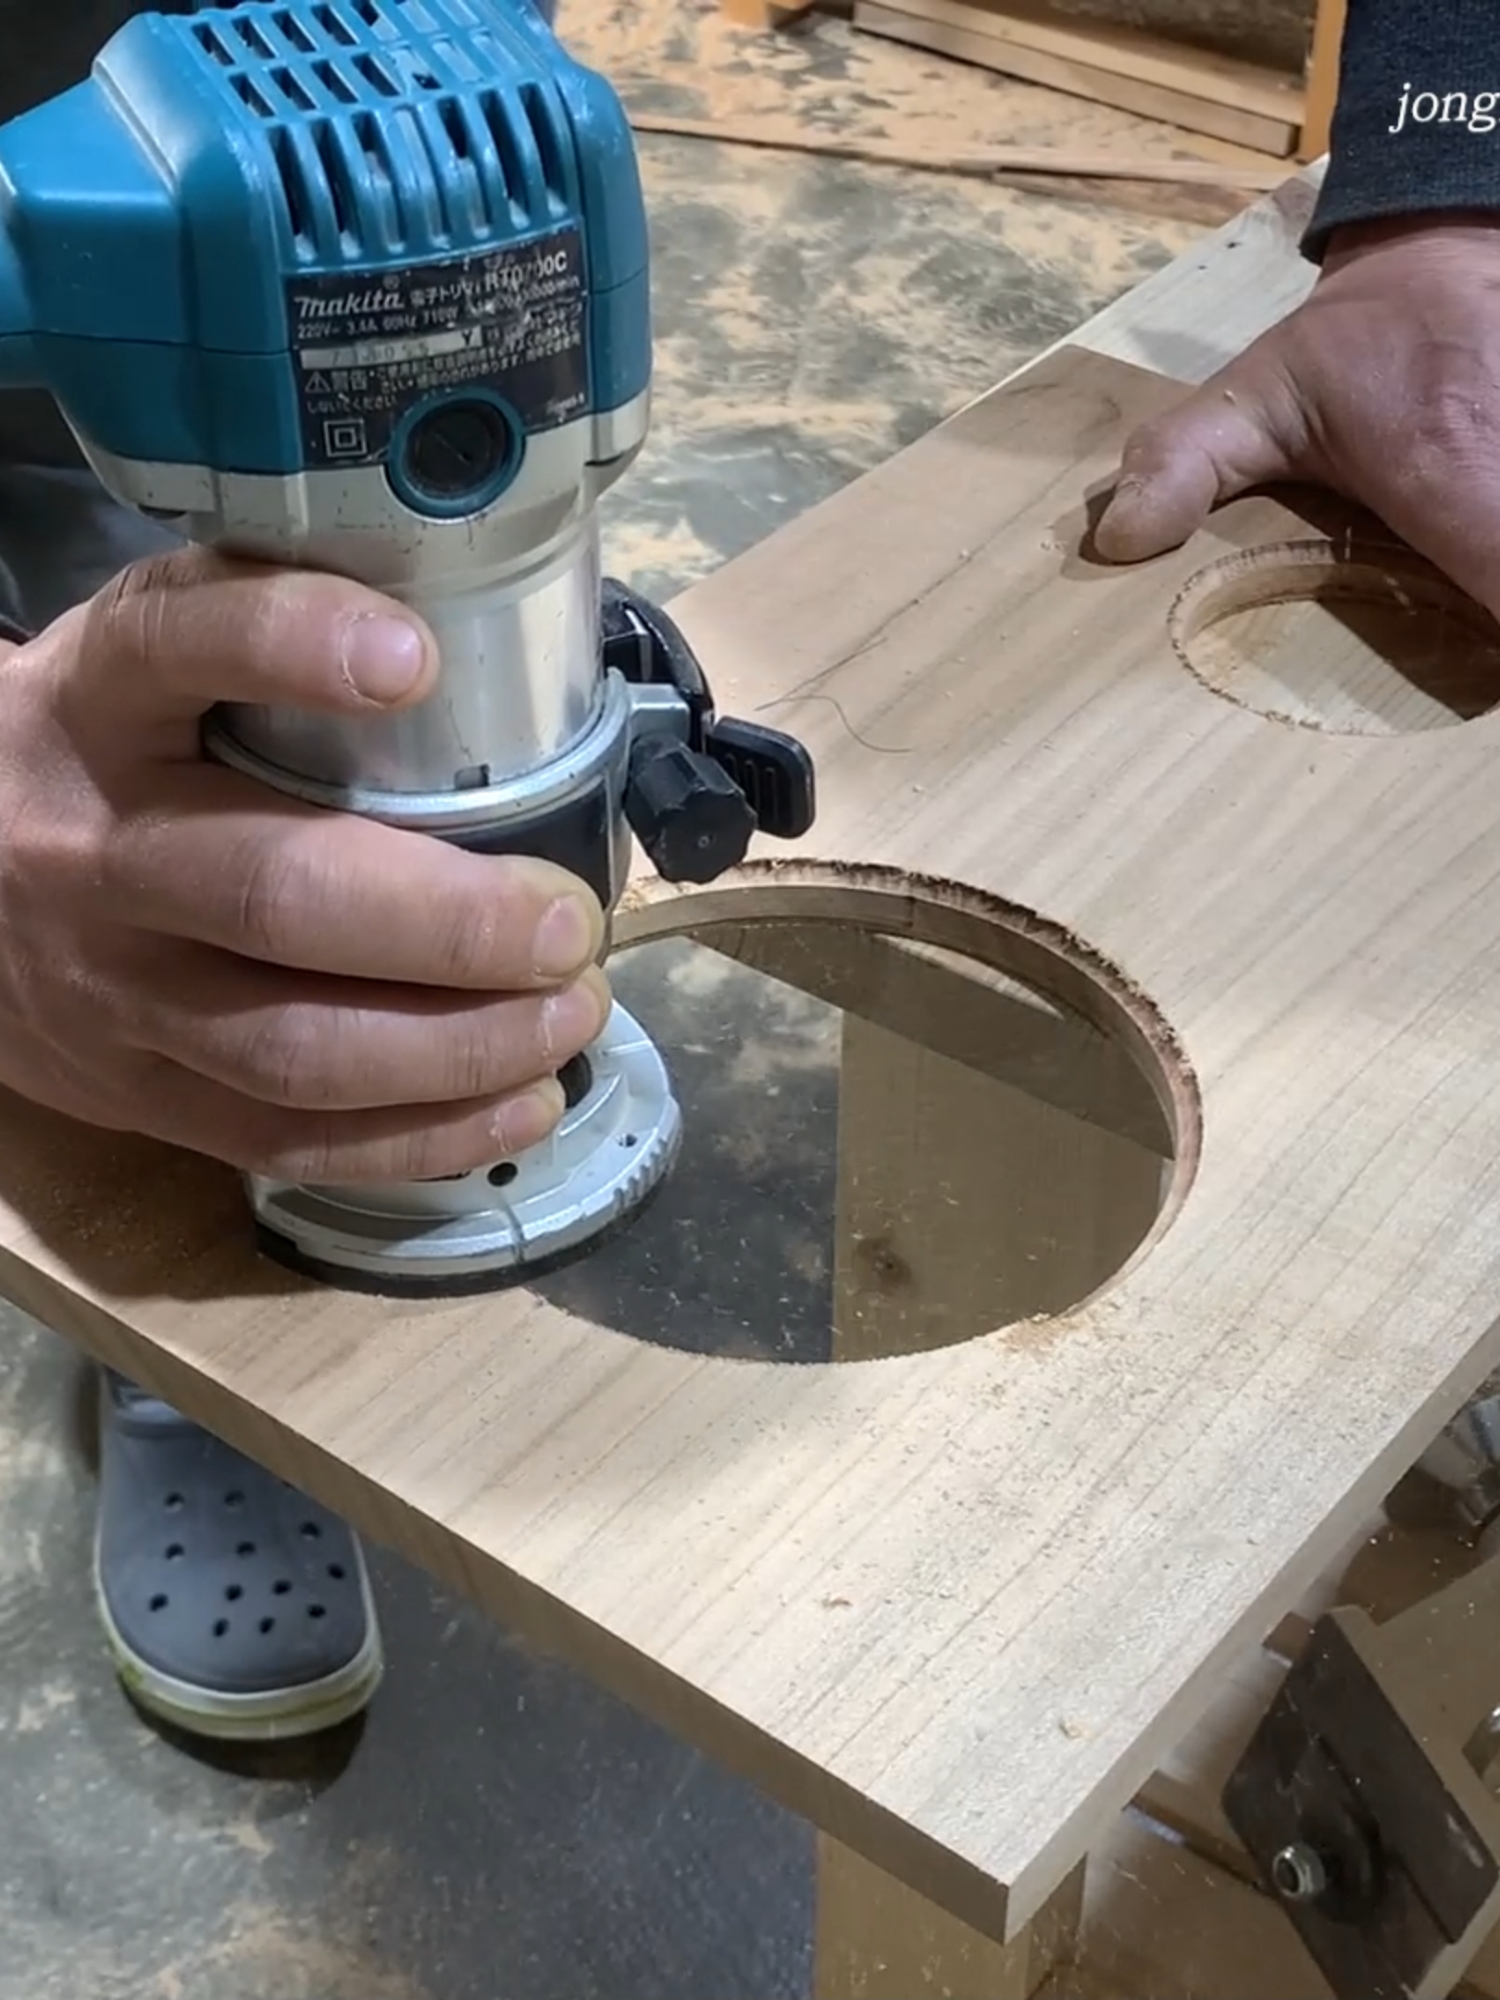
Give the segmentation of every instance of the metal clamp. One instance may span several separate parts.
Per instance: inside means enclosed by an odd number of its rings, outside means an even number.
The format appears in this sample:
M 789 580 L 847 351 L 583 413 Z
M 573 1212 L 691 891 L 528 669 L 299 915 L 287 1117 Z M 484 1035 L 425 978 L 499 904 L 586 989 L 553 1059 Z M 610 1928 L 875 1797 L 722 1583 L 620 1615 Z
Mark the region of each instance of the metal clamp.
M 781 731 L 716 713 L 713 694 L 701 664 L 673 620 L 661 609 L 614 579 L 605 578 L 602 589 L 603 663 L 636 688 L 669 688 L 687 711 L 687 749 L 722 772 L 746 801 L 761 832 L 778 840 L 798 840 L 810 830 L 815 816 L 815 782 L 812 761 L 802 743 Z
M 1379 1625 L 1361 1610 L 1342 1608 L 1321 1617 L 1223 1791 L 1225 1814 L 1339 2000 L 1446 2000 L 1500 1917 L 1500 1806 L 1490 1781 L 1500 1748 L 1500 1557 L 1493 1558 L 1412 1609 Z

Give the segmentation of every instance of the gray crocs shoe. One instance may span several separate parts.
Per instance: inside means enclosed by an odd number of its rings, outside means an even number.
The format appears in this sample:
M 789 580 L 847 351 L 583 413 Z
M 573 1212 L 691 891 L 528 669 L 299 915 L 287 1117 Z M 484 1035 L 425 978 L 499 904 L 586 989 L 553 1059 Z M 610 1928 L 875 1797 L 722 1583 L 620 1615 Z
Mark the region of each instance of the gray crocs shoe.
M 361 1547 L 350 1529 L 329 1512 L 160 1402 L 105 1371 L 101 1386 L 100 1483 L 95 1555 L 95 1585 L 104 1629 L 124 1685 L 141 1708 L 186 1732 L 222 1740 L 261 1741 L 312 1735 L 348 1719 L 369 1704 L 383 1673 L 383 1650 Z

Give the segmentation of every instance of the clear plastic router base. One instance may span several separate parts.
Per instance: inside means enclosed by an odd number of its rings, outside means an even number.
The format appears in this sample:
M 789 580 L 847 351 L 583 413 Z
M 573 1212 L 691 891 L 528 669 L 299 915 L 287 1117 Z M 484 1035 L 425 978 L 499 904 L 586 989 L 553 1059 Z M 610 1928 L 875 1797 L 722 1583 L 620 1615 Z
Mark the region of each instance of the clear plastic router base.
M 590 1086 L 546 1141 L 511 1160 L 448 1179 L 378 1187 L 297 1185 L 250 1176 L 248 1186 L 263 1251 L 274 1260 L 334 1286 L 394 1296 L 457 1296 L 510 1286 L 570 1259 L 629 1220 L 654 1195 L 676 1160 L 681 1140 L 681 1115 L 662 1056 L 634 1018 L 616 1002 L 605 1027 L 588 1052 Z

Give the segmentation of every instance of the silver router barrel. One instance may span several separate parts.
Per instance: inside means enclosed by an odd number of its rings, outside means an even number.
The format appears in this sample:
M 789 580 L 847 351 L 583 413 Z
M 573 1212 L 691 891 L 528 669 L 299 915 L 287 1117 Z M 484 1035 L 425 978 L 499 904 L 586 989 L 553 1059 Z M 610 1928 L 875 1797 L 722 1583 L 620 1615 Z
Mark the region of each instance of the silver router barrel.
M 470 575 L 396 582 L 388 591 L 419 614 L 435 634 L 441 662 L 438 686 L 416 707 L 389 716 L 333 717 L 280 707 L 226 705 L 214 716 L 206 740 L 216 758 L 305 802 L 439 835 L 478 852 L 526 854 L 551 860 L 588 883 L 608 913 L 620 895 L 630 852 L 625 800 L 632 741 L 649 720 L 648 705 L 603 667 L 600 566 L 596 522 L 591 513 L 540 555 Z
M 394 588 L 434 633 L 443 666 L 436 697 L 402 713 L 353 722 L 279 708 L 235 708 L 225 712 L 225 724 L 243 750 L 279 770 L 352 793 L 429 795 L 468 794 L 536 773 L 578 742 L 595 719 L 602 695 L 600 613 L 601 579 L 597 537 L 592 516 L 538 562 L 516 566 L 506 573 Z

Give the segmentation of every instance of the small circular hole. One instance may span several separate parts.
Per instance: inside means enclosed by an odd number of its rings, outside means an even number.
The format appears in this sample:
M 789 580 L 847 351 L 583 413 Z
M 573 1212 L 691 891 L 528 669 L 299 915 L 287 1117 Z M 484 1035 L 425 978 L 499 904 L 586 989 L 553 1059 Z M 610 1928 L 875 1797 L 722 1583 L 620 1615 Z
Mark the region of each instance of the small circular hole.
M 306 1521 L 301 1524 L 300 1532 L 303 1537 L 310 1540 L 321 1538 L 321 1528 L 318 1523 L 311 1521 Z
M 635 1133 L 629 1133 L 622 1136 L 620 1143 L 624 1148 L 634 1148 L 638 1143 L 638 1138 Z
M 328 1574 L 331 1579 L 338 1581 L 343 1581 L 346 1573 L 343 1564 L 333 1563 L 328 1566 Z
M 228 1619 L 220 1618 L 213 1624 L 213 1637 L 220 1638 L 226 1636 L 230 1628 Z
M 225 1588 L 224 1596 L 230 1602 L 238 1601 L 243 1595 L 242 1585 L 231 1584 Z
M 516 1180 L 519 1170 L 513 1162 L 501 1162 L 488 1171 L 487 1178 L 490 1184 L 498 1188 L 509 1185 Z
M 243 1541 L 237 1545 L 236 1553 L 241 1558 L 253 1557 L 256 1552 L 256 1544 L 249 1541 Z
M 168 1604 L 168 1599 L 166 1595 L 158 1593 L 149 1600 L 149 1608 L 154 1613 L 164 1610 Z
M 316 1620 L 322 1618 L 326 1615 L 325 1607 L 320 1604 L 312 1604 L 307 1607 L 309 1617 Z
M 289 1593 L 292 1587 L 290 1582 L 285 1579 L 279 1579 L 273 1583 L 273 1594 L 283 1596 Z
M 275 1619 L 268 1616 L 262 1618 L 259 1622 L 259 1629 L 262 1635 L 269 1635 L 275 1628 Z
M 179 1493 L 172 1492 L 165 1496 L 164 1505 L 168 1511 L 180 1511 L 185 1504 L 184 1497 Z
M 245 1502 L 245 1497 L 242 1491 L 236 1490 L 230 1490 L 224 1494 L 224 1505 L 228 1508 L 237 1510 L 243 1507 Z
M 1450 726 L 1490 713 L 1500 702 L 1500 632 L 1492 618 L 1423 559 L 1397 544 L 1300 540 L 1254 547 L 1213 562 L 1191 579 L 1169 612 L 1169 636 L 1179 658 L 1212 692 L 1271 721 L 1340 735 L 1397 735 Z
M 174 1543 L 167 1546 L 164 1552 L 165 1560 L 174 1561 L 182 1559 L 185 1554 L 184 1546 L 179 1543 Z

